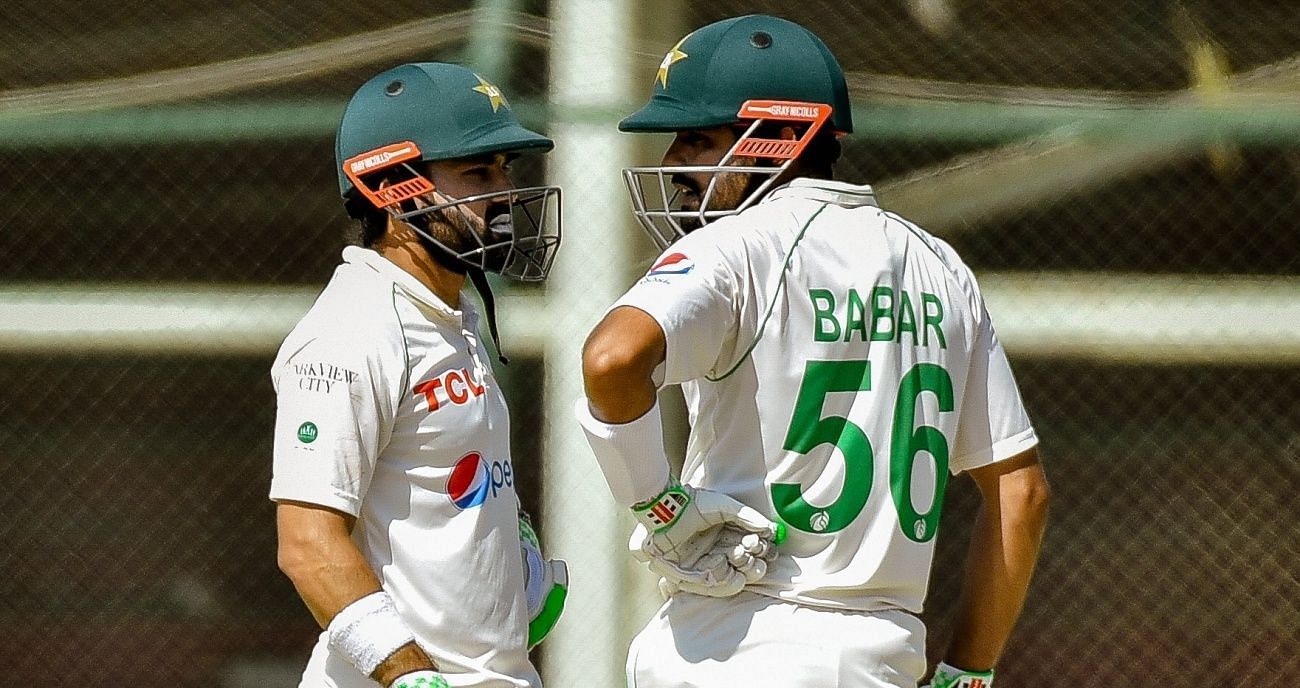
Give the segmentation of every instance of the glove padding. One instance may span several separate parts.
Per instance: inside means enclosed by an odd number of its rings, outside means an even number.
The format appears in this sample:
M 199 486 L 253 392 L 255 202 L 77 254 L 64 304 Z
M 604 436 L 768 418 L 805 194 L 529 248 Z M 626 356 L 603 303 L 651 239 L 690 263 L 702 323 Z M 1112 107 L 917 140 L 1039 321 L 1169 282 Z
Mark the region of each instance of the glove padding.
M 722 493 L 670 482 L 657 498 L 633 507 L 633 513 L 639 524 L 628 544 L 635 557 L 679 589 L 717 597 L 727 597 L 739 593 L 746 583 L 758 580 L 765 573 L 768 558 L 776 555 L 771 546 L 781 528 L 756 510 Z M 720 551 L 712 552 L 726 529 L 737 534 Z M 756 536 L 742 544 L 745 535 Z
M 776 559 L 777 553 L 773 540 L 765 539 L 755 533 L 749 533 L 730 526 L 721 528 L 711 549 L 696 562 L 683 576 L 681 567 L 670 568 L 653 559 L 645 559 L 650 568 L 661 576 L 658 584 L 661 595 L 666 600 L 679 591 L 714 597 L 728 597 L 739 593 L 746 584 L 755 583 L 765 575 L 769 564 Z M 643 538 L 645 531 L 638 525 Z M 637 551 L 644 558 L 645 553 Z
M 561 559 L 545 559 L 541 552 L 540 543 L 527 514 L 521 511 L 519 515 L 520 544 L 524 567 L 526 596 L 529 618 L 528 645 L 530 649 L 539 643 L 548 635 L 562 613 L 567 595 L 568 580 L 567 563 Z
M 936 668 L 929 684 L 922 688 L 992 688 L 994 674 L 993 670 L 982 672 L 967 671 L 950 665 L 942 661 Z
M 395 679 L 389 688 L 451 688 L 446 680 L 440 673 L 430 670 L 422 670 L 405 674 Z

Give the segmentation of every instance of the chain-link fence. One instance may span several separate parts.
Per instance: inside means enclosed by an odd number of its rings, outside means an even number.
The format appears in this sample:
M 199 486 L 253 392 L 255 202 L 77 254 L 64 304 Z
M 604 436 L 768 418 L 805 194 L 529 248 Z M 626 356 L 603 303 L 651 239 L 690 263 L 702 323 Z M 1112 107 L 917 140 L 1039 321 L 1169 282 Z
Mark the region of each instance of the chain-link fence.
M 641 94 L 673 36 L 731 14 L 767 12 L 799 20 L 824 38 L 849 72 L 857 127 L 838 170 L 845 179 L 876 182 L 882 201 L 951 241 L 981 276 L 1039 434 L 1055 495 L 1038 577 L 997 679 L 1006 686 L 1224 685 L 1281 686 L 1300 673 L 1300 509 L 1300 316 L 1300 3 L 894 0 L 873 3 L 679 0 L 643 7 L 626 42 Z M 540 129 L 557 120 L 548 95 L 552 2 L 225 3 L 220 7 L 164 0 L 104 4 L 19 0 L 0 7 L 0 480 L 0 686 L 292 686 L 318 629 L 275 564 L 273 508 L 266 498 L 274 401 L 267 374 L 276 342 L 330 274 L 349 229 L 336 194 L 331 132 L 348 93 L 378 68 L 418 58 L 488 64 L 523 118 Z M 538 389 L 570 362 L 544 360 L 539 349 L 505 371 L 525 501 L 537 511 L 542 473 L 541 427 L 570 420 L 545 416 Z M 952 482 L 926 612 L 933 660 L 946 644 L 976 494 L 966 480 Z M 543 164 L 524 161 L 520 182 L 541 181 Z M 567 203 L 595 203 L 581 188 L 565 188 Z M 622 200 L 607 215 L 626 216 Z

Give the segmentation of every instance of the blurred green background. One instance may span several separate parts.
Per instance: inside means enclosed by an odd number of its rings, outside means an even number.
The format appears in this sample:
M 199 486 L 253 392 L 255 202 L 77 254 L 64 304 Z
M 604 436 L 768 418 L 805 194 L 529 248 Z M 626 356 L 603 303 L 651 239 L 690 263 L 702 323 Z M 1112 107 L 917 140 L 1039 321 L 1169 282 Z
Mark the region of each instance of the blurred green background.
M 567 234 L 555 282 L 538 288 L 501 287 L 515 453 L 525 498 L 556 552 L 574 565 L 574 602 L 538 660 L 551 687 L 619 686 L 626 643 L 654 607 L 653 586 L 617 545 L 627 533 L 584 450 L 571 442 L 577 347 L 594 318 L 651 260 L 652 245 L 633 228 L 617 168 L 657 160 L 664 141 L 613 135 L 613 122 L 646 95 L 663 51 L 690 29 L 727 16 L 761 11 L 800 21 L 824 38 L 848 71 L 857 124 L 837 173 L 850 181 L 874 183 L 883 203 L 953 243 L 979 275 L 1039 434 L 1054 493 L 1052 520 L 1026 611 L 999 669 L 999 686 L 1286 686 L 1300 673 L 1300 507 L 1300 84 L 1300 2 L 935 0 L 714 2 L 603 0 L 354 3 L 10 0 L 0 13 L 0 521 L 0 686 L 293 686 L 318 630 L 275 564 L 273 508 L 267 499 L 274 400 L 268 373 L 276 346 L 328 278 L 351 229 L 336 192 L 332 133 L 347 96 L 371 74 L 401 61 L 440 60 L 470 64 L 503 88 L 522 120 L 558 138 L 551 160 L 521 160 L 518 182 L 563 184 Z M 951 482 L 927 608 L 932 661 L 944 648 L 976 495 L 968 480 Z

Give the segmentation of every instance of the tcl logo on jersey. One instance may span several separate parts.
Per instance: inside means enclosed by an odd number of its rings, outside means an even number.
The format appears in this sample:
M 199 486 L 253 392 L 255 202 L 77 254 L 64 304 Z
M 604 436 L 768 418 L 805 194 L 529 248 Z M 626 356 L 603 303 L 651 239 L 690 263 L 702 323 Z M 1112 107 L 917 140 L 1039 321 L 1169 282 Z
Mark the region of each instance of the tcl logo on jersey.
M 479 452 L 471 452 L 457 461 L 453 468 L 447 483 L 448 495 L 457 509 L 464 510 L 482 505 L 489 497 L 496 497 L 499 490 L 503 487 L 513 487 L 513 469 L 509 459 L 486 461 Z
M 434 379 L 418 383 L 413 389 L 413 393 L 425 396 L 430 412 L 437 411 L 443 402 L 449 402 L 454 405 L 461 405 L 484 394 L 485 388 L 480 382 L 474 380 L 469 370 L 463 369 L 448 371 Z
M 689 257 L 682 253 L 672 253 L 659 260 L 650 270 L 649 275 L 677 275 L 689 273 L 694 267 L 694 263 Z

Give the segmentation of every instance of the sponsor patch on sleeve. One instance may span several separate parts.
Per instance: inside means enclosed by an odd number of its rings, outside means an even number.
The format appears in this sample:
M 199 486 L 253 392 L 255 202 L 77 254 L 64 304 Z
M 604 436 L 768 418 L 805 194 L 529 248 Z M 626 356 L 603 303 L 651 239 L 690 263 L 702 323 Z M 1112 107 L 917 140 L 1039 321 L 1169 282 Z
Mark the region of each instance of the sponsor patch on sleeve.
M 654 264 L 648 273 L 648 276 L 669 275 L 679 275 L 686 274 L 692 271 L 695 266 L 694 261 L 690 257 L 683 253 L 675 252 L 662 257 L 659 261 Z
M 296 380 L 292 382 L 300 390 L 324 394 L 329 394 L 337 390 L 343 390 L 357 380 L 358 376 L 356 372 L 335 364 L 324 361 L 308 361 L 290 363 L 290 371 Z

